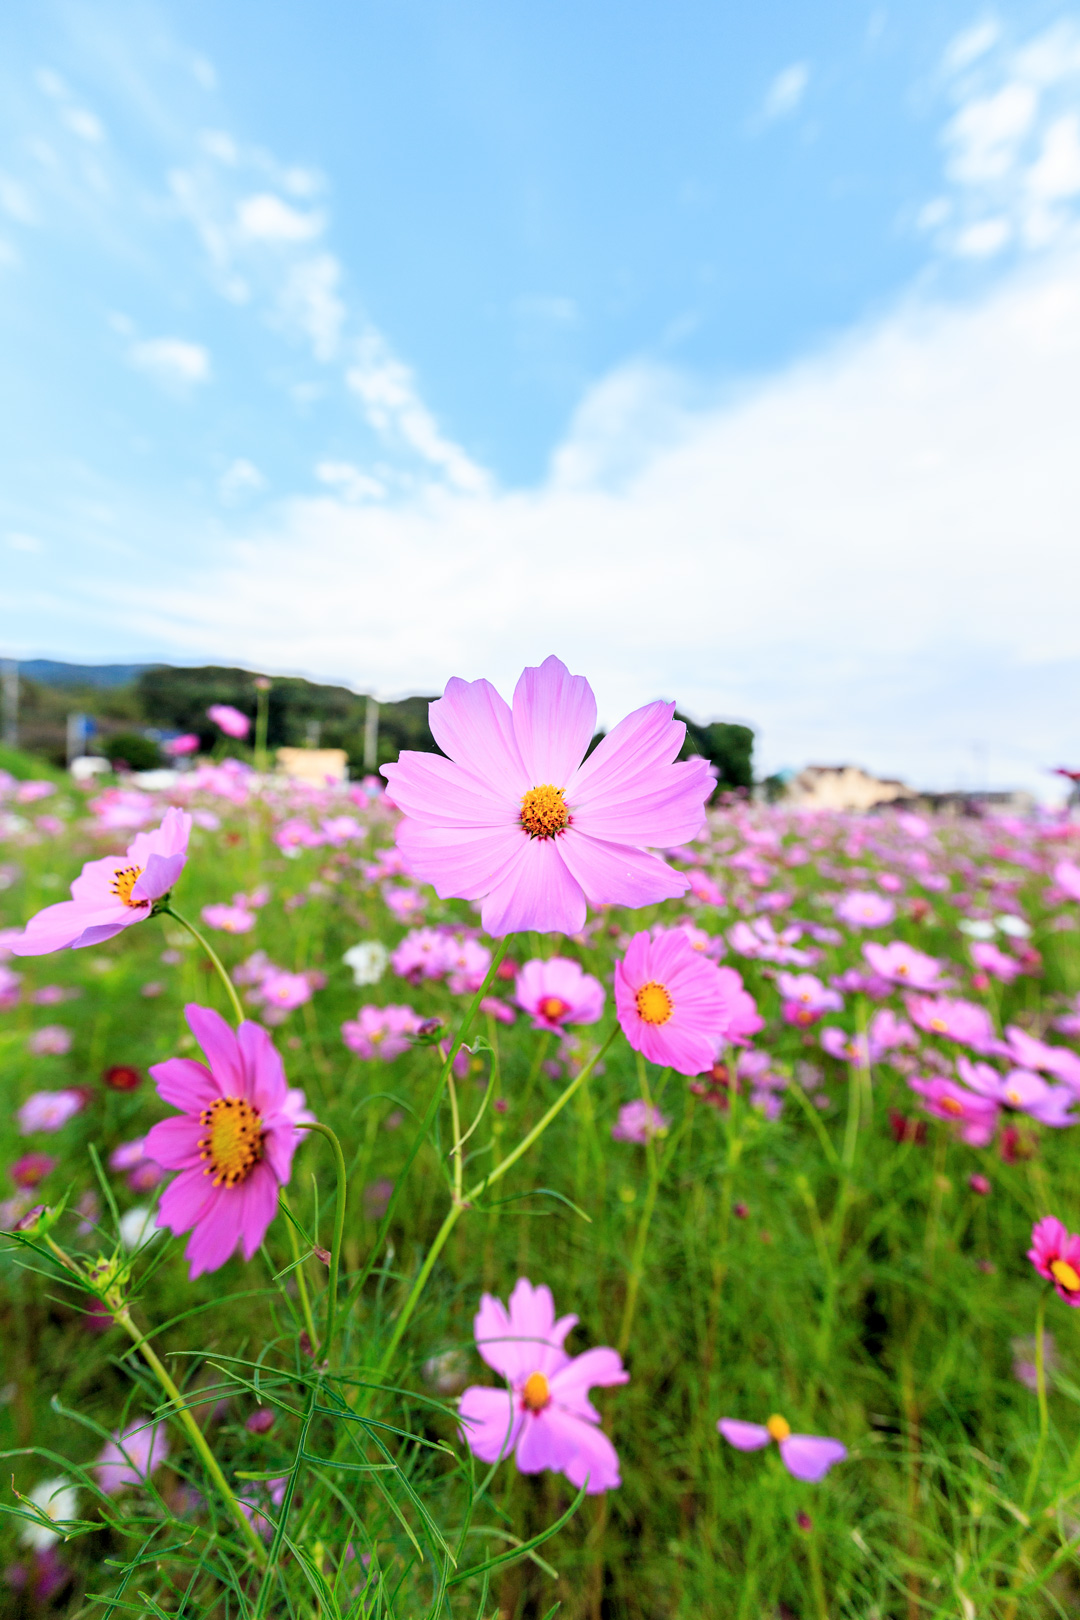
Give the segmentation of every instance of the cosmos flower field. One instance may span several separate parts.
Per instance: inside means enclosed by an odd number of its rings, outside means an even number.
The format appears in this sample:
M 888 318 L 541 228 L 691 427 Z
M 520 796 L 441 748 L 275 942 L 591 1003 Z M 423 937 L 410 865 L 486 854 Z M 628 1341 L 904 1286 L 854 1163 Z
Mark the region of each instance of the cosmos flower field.
M 511 710 L 485 683 L 452 682 L 432 721 L 443 755 L 405 755 L 380 778 L 322 789 L 259 774 L 241 758 L 194 760 L 166 790 L 0 777 L 0 1321 L 0 1613 L 272 1617 L 780 1617 L 1052 1616 L 1080 1606 L 1080 852 L 1080 822 L 1050 811 L 1028 820 L 808 813 L 714 797 L 704 761 L 674 762 L 683 729 L 653 704 L 585 755 L 596 724 L 588 686 L 552 661 L 525 674 Z

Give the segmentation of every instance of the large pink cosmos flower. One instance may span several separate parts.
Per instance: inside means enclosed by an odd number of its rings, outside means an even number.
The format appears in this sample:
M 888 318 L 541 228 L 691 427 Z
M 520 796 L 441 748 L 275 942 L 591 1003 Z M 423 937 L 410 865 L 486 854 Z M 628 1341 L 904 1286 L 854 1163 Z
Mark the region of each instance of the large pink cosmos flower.
M 847 1447 L 833 1438 L 792 1433 L 789 1424 L 781 1415 L 771 1415 L 765 1425 L 724 1418 L 718 1421 L 717 1429 L 732 1447 L 745 1451 L 761 1449 L 773 1440 L 777 1442 L 783 1463 L 795 1478 L 814 1483 L 820 1481 L 833 1465 L 847 1458 Z
M 131 925 L 150 916 L 153 902 L 165 896 L 176 882 L 186 862 L 192 816 L 175 808 L 168 808 L 159 829 L 137 835 L 123 857 L 111 856 L 88 862 L 71 886 L 72 899 L 47 907 L 29 920 L 22 935 L 10 942 L 10 949 L 18 956 L 36 956 L 67 948 L 82 948 L 104 942 Z
M 672 1067 L 684 1075 L 695 1076 L 711 1068 L 720 1042 L 726 1038 L 734 1011 L 733 1000 L 716 965 L 696 951 L 680 928 L 654 937 L 644 931 L 634 935 L 623 959 L 615 964 L 615 995 L 618 1020 L 630 1045 L 652 1063 Z
M 293 1153 L 300 1140 L 299 1122 L 312 1120 L 301 1090 L 288 1088 L 282 1062 L 265 1028 L 246 1020 L 235 1033 L 215 1010 L 190 1004 L 184 1008 L 187 1021 L 210 1065 L 177 1057 L 149 1068 L 162 1100 L 183 1111 L 180 1117 L 167 1119 L 153 1126 L 145 1139 L 144 1153 L 163 1168 L 180 1172 L 164 1192 L 156 1224 L 179 1234 L 192 1230 L 185 1254 L 191 1264 L 190 1277 L 221 1268 L 240 1243 L 245 1261 L 253 1258 L 276 1211 L 279 1187 L 289 1182 Z
M 605 998 L 604 988 L 596 978 L 585 973 L 577 962 L 564 957 L 553 957 L 546 960 L 534 959 L 526 962 L 515 979 L 515 999 L 518 1005 L 532 1016 L 536 1028 L 560 1034 L 567 1024 L 582 1025 L 596 1023 L 602 1015 Z
M 1054 1217 L 1048 1216 L 1035 1223 L 1032 1232 L 1032 1248 L 1027 1251 L 1027 1256 L 1038 1273 L 1053 1283 L 1060 1297 L 1071 1306 L 1080 1308 L 1080 1235 L 1070 1234 L 1065 1226 Z
M 429 711 L 432 735 L 447 757 L 408 751 L 383 769 L 392 802 L 405 814 L 396 838 L 414 877 L 433 885 L 440 896 L 482 901 L 483 929 L 497 938 L 516 930 L 580 932 L 586 917 L 586 903 L 638 907 L 685 894 L 690 881 L 649 851 L 684 844 L 700 832 L 713 779 L 705 759 L 674 763 L 686 729 L 673 721 L 674 704 L 651 703 L 622 720 L 585 760 L 596 725 L 596 702 L 586 679 L 572 676 L 558 658 L 550 657 L 538 668 L 526 668 L 516 686 L 512 710 L 489 682 L 452 679 Z
M 519 1471 L 532 1474 L 547 1469 L 563 1473 L 577 1489 L 587 1483 L 588 1494 L 597 1494 L 620 1485 L 619 1463 L 614 1447 L 600 1428 L 600 1415 L 588 1398 L 590 1388 L 625 1383 L 630 1379 L 616 1350 L 600 1346 L 572 1359 L 562 1346 L 578 1319 L 572 1314 L 556 1320 L 552 1293 L 545 1284 L 534 1288 L 526 1278 L 519 1279 L 510 1297 L 508 1312 L 501 1301 L 485 1293 L 473 1325 L 478 1350 L 484 1361 L 505 1379 L 510 1389 L 471 1386 L 463 1392 L 459 1408 L 463 1437 L 475 1455 L 490 1464 L 515 1452 Z

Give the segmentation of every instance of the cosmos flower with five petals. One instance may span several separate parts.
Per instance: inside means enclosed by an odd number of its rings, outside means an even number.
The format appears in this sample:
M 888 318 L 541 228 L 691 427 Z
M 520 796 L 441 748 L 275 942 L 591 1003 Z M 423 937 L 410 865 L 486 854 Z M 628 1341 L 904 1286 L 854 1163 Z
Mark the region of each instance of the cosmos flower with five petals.
M 432 884 L 440 896 L 482 901 L 483 928 L 496 938 L 517 930 L 580 932 L 588 903 L 638 907 L 685 894 L 690 881 L 650 851 L 684 844 L 699 833 L 714 779 L 704 758 L 676 763 L 686 727 L 673 721 L 674 704 L 650 703 L 624 719 L 585 757 L 596 727 L 596 702 L 587 681 L 550 656 L 541 666 L 523 671 L 510 707 L 489 682 L 453 679 L 429 711 L 432 735 L 445 756 L 408 751 L 381 769 L 389 784 L 388 798 L 405 814 L 396 838 L 413 877 Z
M 721 1042 L 726 1039 L 735 1011 L 735 999 L 716 964 L 694 949 L 683 930 L 673 929 L 654 935 L 642 931 L 633 937 L 622 961 L 615 966 L 615 997 L 618 1020 L 630 1045 L 651 1062 L 694 1077 L 710 1068 Z
M 718 1421 L 717 1429 L 732 1447 L 745 1451 L 761 1449 L 774 1440 L 778 1443 L 782 1462 L 795 1478 L 814 1483 L 820 1481 L 834 1464 L 847 1458 L 847 1448 L 839 1441 L 831 1438 L 792 1433 L 790 1426 L 781 1415 L 771 1415 L 765 1425 L 724 1418 Z

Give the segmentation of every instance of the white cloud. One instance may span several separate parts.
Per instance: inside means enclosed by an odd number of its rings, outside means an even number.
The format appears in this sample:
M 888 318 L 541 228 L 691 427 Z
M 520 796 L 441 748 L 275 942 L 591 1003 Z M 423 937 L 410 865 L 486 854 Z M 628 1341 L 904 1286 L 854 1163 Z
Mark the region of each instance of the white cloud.
M 266 480 L 263 474 L 250 460 L 239 458 L 232 463 L 218 481 L 219 494 L 226 505 L 237 505 L 246 498 L 260 492 L 266 486 Z
M 762 116 L 765 121 L 773 121 L 790 115 L 797 109 L 803 98 L 809 82 L 810 68 L 806 62 L 796 62 L 778 73 L 769 87 L 762 106 Z
M 183 339 L 166 337 L 133 343 L 129 351 L 129 358 L 133 366 L 166 387 L 183 389 L 210 379 L 210 354 L 204 346 Z
M 231 135 L 223 131 L 205 130 L 200 137 L 200 143 L 204 151 L 219 162 L 233 167 L 239 160 L 239 150 L 235 141 Z
M 1039 198 L 1054 200 L 1073 197 L 1080 194 L 1080 118 L 1075 112 L 1061 116 L 1047 129 L 1038 158 L 1028 172 L 1027 181 L 1030 191 Z
M 68 128 L 81 139 L 92 144 L 100 144 L 104 139 L 105 133 L 103 125 L 96 115 L 83 108 L 69 107 L 64 110 L 63 119 Z
M 1001 32 L 999 24 L 990 18 L 964 31 L 953 39 L 947 48 L 944 57 L 944 65 L 947 72 L 953 73 L 961 71 L 992 48 L 1000 38 Z
M 6 536 L 7 546 L 12 550 L 25 553 L 37 554 L 42 550 L 42 542 L 36 536 L 20 532 L 8 532 Z
M 322 461 L 315 466 L 315 476 L 321 482 L 331 487 L 343 499 L 351 503 L 367 500 L 378 500 L 386 497 L 387 491 L 385 483 L 348 462 Z
M 690 408 L 676 376 L 633 368 L 608 379 L 583 405 L 554 464 L 578 468 L 533 490 L 419 494 L 400 502 L 358 507 L 324 497 L 294 499 L 248 524 L 209 577 L 139 597 L 130 581 L 109 581 L 107 598 L 185 656 L 239 657 L 257 667 L 301 669 L 384 691 L 437 690 L 450 674 L 493 677 L 507 690 L 520 667 L 554 650 L 595 681 L 606 720 L 659 694 L 675 696 L 695 714 L 743 717 L 760 726 L 763 765 L 849 759 L 926 783 L 955 783 L 978 738 L 996 779 L 1046 785 L 1042 767 L 1078 753 L 1075 692 L 1080 672 L 1080 550 L 1074 538 L 1080 479 L 1074 432 L 1080 352 L 1080 260 L 1060 253 L 966 308 L 915 302 L 718 409 Z M 393 417 L 404 405 L 391 368 L 367 367 L 365 386 Z
M 489 483 L 488 474 L 468 457 L 467 453 L 443 435 L 435 418 L 419 396 L 411 370 L 393 355 L 379 334 L 370 330 L 358 345 L 357 360 L 346 373 L 347 384 L 362 400 L 367 418 L 373 428 L 389 442 L 400 441 L 431 466 L 440 470 L 454 488 L 474 494 L 483 491 Z
M 1021 83 L 1010 83 L 992 95 L 973 99 L 965 103 L 944 130 L 944 140 L 950 151 L 948 169 L 952 178 L 967 183 L 995 179 L 1007 173 L 1016 161 L 1018 143 L 1033 125 L 1038 104 L 1037 95 L 1031 86 Z
M 309 241 L 321 234 L 324 227 L 322 215 L 302 213 L 272 193 L 260 193 L 241 200 L 237 207 L 237 221 L 240 234 L 254 241 L 295 244 Z
M 1007 245 L 1012 235 L 1011 225 L 1006 218 L 999 217 L 972 223 L 956 233 L 953 249 L 959 256 L 969 258 L 986 258 L 996 255 Z
M 310 340 L 315 357 L 322 361 L 332 360 L 338 353 L 342 328 L 348 313 L 338 291 L 341 278 L 341 266 L 332 254 L 322 254 L 317 257 L 298 261 L 291 266 L 278 297 L 278 306 L 287 323 L 293 325 Z

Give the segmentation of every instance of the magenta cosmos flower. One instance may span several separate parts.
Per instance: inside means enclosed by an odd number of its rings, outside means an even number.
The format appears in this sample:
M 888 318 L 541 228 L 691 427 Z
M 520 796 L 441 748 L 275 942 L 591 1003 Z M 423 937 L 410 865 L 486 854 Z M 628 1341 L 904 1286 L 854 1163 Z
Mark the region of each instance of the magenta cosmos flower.
M 836 903 L 835 914 L 838 920 L 852 927 L 873 928 L 887 926 L 894 921 L 896 913 L 895 904 L 883 896 L 871 891 L 854 890 L 848 893 Z
M 792 1433 L 790 1426 L 782 1416 L 773 1414 L 764 1425 L 725 1418 L 718 1421 L 717 1429 L 733 1447 L 745 1451 L 761 1449 L 774 1440 L 778 1443 L 781 1458 L 788 1470 L 795 1478 L 816 1483 L 824 1477 L 832 1466 L 846 1458 L 848 1449 L 840 1442 L 832 1438 Z
M 1080 1235 L 1069 1233 L 1063 1223 L 1050 1215 L 1035 1223 L 1032 1232 L 1032 1248 L 1027 1251 L 1027 1256 L 1038 1273 L 1053 1283 L 1060 1297 L 1072 1307 L 1080 1307 Z
M 560 1034 L 567 1024 L 582 1025 L 596 1023 L 602 1015 L 605 999 L 604 987 L 596 978 L 585 973 L 575 960 L 556 956 L 545 960 L 533 959 L 524 964 L 516 978 L 515 999 L 520 1007 L 532 1016 L 536 1028 Z
M 248 717 L 231 705 L 223 704 L 214 704 L 207 709 L 207 716 L 225 734 L 236 739 L 246 738 L 250 729 L 250 721 Z
M 484 1293 L 474 1324 L 477 1348 L 483 1360 L 505 1379 L 510 1388 L 468 1387 L 462 1395 L 459 1408 L 463 1436 L 475 1456 L 490 1464 L 515 1452 L 519 1470 L 531 1474 L 547 1469 L 563 1473 L 577 1489 L 587 1483 L 588 1494 L 597 1494 L 620 1485 L 619 1463 L 614 1447 L 600 1428 L 600 1415 L 587 1397 L 591 1388 L 625 1383 L 630 1379 L 616 1350 L 596 1347 L 573 1359 L 564 1349 L 564 1340 L 579 1318 L 571 1314 L 556 1320 L 552 1293 L 545 1284 L 535 1288 L 521 1277 L 510 1296 L 508 1311 L 495 1297 Z
M 695 950 L 680 928 L 653 937 L 643 931 L 633 937 L 623 960 L 615 964 L 615 995 L 618 1020 L 630 1045 L 652 1063 L 673 1068 L 684 1075 L 695 1076 L 712 1067 L 720 1042 L 726 1038 L 732 1010 L 718 966 Z
M 300 1139 L 299 1122 L 311 1120 L 302 1091 L 287 1088 L 283 1065 L 267 1031 L 260 1024 L 245 1020 L 235 1033 L 216 1011 L 193 1004 L 184 1007 L 187 1021 L 210 1065 L 177 1057 L 149 1068 L 161 1098 L 183 1112 L 152 1127 L 144 1142 L 145 1155 L 166 1169 L 180 1172 L 164 1192 L 156 1224 L 179 1234 L 192 1231 L 186 1250 L 192 1278 L 223 1266 L 239 1243 L 245 1260 L 251 1260 L 276 1212 L 279 1187 L 289 1181 L 293 1154 Z
M 378 1007 L 368 1004 L 360 1007 L 356 1021 L 348 1021 L 341 1026 L 342 1039 L 348 1048 L 364 1059 L 392 1060 L 408 1050 L 422 1020 L 409 1005 L 393 1005 Z
M 596 703 L 586 679 L 571 676 L 559 659 L 550 656 L 539 668 L 526 668 L 516 686 L 512 709 L 488 681 L 452 679 L 429 711 L 433 739 L 448 757 L 408 751 L 383 769 L 392 802 L 405 814 L 396 837 L 413 877 L 432 884 L 440 896 L 482 901 L 482 927 L 496 938 L 517 930 L 579 932 L 586 920 L 586 903 L 638 907 L 685 894 L 690 881 L 649 851 L 684 844 L 700 831 L 713 780 L 704 758 L 675 763 L 686 729 L 673 721 L 674 704 L 651 703 L 622 720 L 585 760 L 596 725 Z
M 67 948 L 81 948 L 102 943 L 151 914 L 153 902 L 168 894 L 185 866 L 192 816 L 170 807 L 157 830 L 137 835 L 123 857 L 111 856 L 87 863 L 71 887 L 72 899 L 47 907 L 30 919 L 22 935 L 9 943 L 14 955 L 35 956 Z
M 863 946 L 863 954 L 876 974 L 892 983 L 904 985 L 921 990 L 935 990 L 941 985 L 942 965 L 939 961 L 901 941 L 894 941 L 887 944 L 868 943 Z

